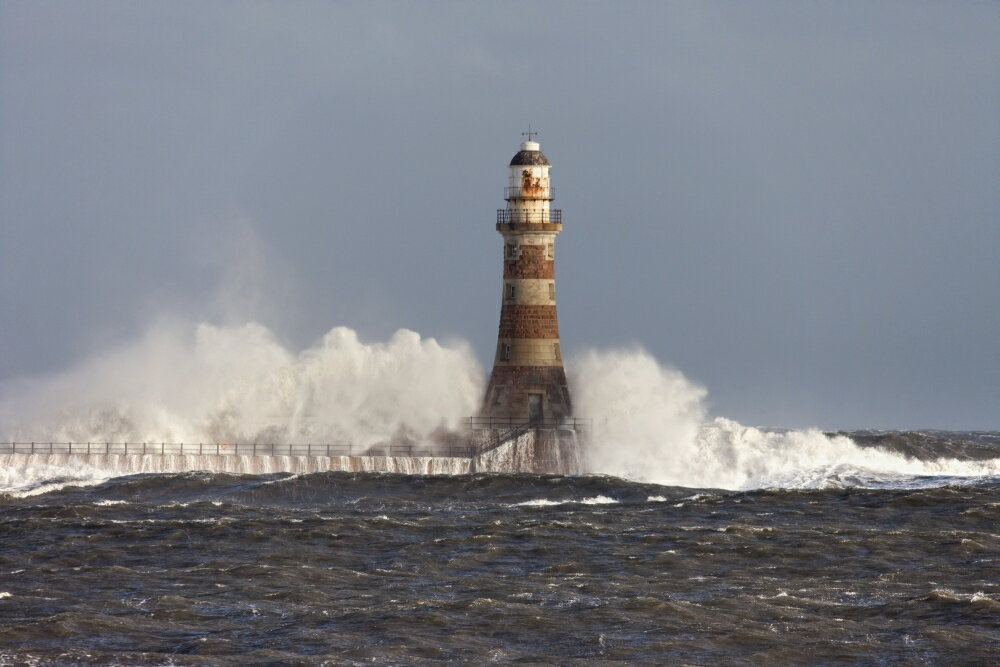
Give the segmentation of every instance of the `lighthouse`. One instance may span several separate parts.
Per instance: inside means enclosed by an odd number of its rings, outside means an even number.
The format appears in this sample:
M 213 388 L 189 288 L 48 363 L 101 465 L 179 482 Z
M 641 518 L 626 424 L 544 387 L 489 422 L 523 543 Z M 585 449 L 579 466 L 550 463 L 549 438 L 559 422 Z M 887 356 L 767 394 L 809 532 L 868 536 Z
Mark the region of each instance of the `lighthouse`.
M 508 179 L 504 194 L 507 206 L 497 212 L 496 228 L 503 239 L 503 273 L 499 330 L 494 363 L 481 412 L 482 416 L 535 424 L 562 420 L 572 414 L 570 397 L 563 365 L 557 318 L 555 275 L 555 240 L 563 228 L 561 210 L 550 207 L 554 199 L 550 176 L 551 164 L 528 128 L 527 137 L 509 163 Z

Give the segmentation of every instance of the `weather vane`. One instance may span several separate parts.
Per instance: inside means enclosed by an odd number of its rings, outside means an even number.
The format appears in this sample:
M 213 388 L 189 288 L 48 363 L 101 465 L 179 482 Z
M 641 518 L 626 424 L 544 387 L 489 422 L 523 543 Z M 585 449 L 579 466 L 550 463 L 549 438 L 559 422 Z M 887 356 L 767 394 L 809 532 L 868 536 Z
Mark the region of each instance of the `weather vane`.
M 531 130 L 531 126 L 529 122 L 529 128 L 527 132 L 521 132 L 522 136 L 527 136 L 528 140 L 528 141 L 532 141 L 533 136 L 538 134 L 538 132 L 535 132 Z

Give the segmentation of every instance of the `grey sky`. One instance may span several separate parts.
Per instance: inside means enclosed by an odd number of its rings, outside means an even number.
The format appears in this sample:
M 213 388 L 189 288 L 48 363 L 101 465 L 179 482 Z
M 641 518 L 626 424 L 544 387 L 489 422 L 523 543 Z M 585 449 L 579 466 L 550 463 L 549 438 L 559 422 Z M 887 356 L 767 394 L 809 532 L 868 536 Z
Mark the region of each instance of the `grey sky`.
M 774 426 L 1000 428 L 1000 7 L 995 3 L 490 3 L 6 2 L 0 8 L 0 379 L 51 372 L 133 336 L 163 312 L 214 320 L 257 318 L 299 348 L 338 324 L 379 340 L 403 326 L 432 337 L 468 339 L 484 362 L 491 361 L 499 309 L 500 238 L 493 229 L 495 209 L 503 206 L 504 169 L 529 122 L 538 129 L 567 225 L 559 241 L 559 311 L 563 346 L 569 351 L 637 343 L 709 388 L 713 414 Z

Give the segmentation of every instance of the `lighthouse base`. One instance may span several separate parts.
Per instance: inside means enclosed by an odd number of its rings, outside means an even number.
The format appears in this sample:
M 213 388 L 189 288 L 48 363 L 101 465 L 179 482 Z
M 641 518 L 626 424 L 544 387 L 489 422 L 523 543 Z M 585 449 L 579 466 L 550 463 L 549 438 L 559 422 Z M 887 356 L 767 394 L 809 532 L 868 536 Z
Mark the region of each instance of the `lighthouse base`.
M 473 457 L 471 461 L 470 472 L 521 473 L 577 475 L 583 472 L 580 440 L 582 433 L 572 429 L 533 429 L 517 434 L 486 451 Z M 488 431 L 479 435 L 485 440 L 495 438 L 497 434 Z
M 481 413 L 483 417 L 518 419 L 526 421 L 533 418 L 551 420 L 560 420 L 572 414 L 565 372 L 562 366 L 506 365 L 495 365 L 492 371 Z

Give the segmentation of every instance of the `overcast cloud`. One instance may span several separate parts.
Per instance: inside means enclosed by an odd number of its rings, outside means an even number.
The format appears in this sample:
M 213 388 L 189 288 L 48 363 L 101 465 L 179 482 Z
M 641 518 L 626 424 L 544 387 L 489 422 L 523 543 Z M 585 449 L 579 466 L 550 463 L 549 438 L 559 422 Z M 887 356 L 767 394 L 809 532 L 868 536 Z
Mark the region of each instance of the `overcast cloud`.
M 259 319 L 294 346 L 305 346 L 336 324 L 353 327 L 369 339 L 383 339 L 402 326 L 439 339 L 468 339 L 485 365 L 492 360 L 498 318 L 501 240 L 493 228 L 508 162 L 529 122 L 538 129 L 567 225 L 559 240 L 559 309 L 563 346 L 569 351 L 637 343 L 709 388 L 712 413 L 772 426 L 1000 428 L 1000 7 L 996 2 L 648 3 L 6 2 L 0 11 L 0 379 L 51 373 L 128 339 L 164 313 L 214 321 Z

